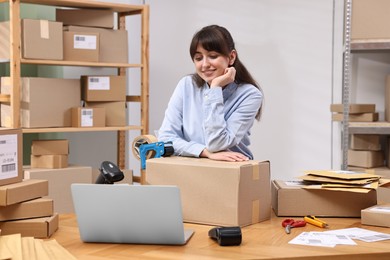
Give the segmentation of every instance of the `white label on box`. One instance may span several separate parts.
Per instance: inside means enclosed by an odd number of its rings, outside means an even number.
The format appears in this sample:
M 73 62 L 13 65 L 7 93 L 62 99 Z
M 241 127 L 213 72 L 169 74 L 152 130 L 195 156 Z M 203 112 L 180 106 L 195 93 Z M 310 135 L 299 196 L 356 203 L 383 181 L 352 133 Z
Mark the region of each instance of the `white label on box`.
M 14 178 L 18 176 L 18 139 L 16 134 L 12 134 L 14 135 L 0 135 L 0 179 L 5 179 Z
M 110 77 L 89 77 L 88 80 L 88 90 L 109 90 L 110 88 Z
M 304 186 L 304 182 L 302 181 L 296 180 L 292 180 L 294 181 L 285 181 L 285 184 L 288 186 L 295 186 L 299 187 L 300 186 Z
M 44 39 L 49 39 L 49 21 L 47 20 L 40 20 L 40 37 Z
M 93 126 L 93 109 L 81 109 L 81 126 L 84 127 L 89 127 Z
M 76 35 L 75 33 L 74 38 L 74 49 L 84 49 L 95 50 L 97 45 L 97 37 L 94 35 Z
M 372 208 L 369 210 L 372 211 L 381 212 L 390 213 L 390 207 L 380 206 Z

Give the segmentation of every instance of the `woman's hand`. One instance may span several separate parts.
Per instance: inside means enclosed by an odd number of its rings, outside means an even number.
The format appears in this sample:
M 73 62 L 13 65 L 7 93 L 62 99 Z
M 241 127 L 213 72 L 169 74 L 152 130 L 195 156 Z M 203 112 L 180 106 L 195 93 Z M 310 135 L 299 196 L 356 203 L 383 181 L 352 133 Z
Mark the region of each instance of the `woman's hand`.
M 210 87 L 215 87 L 220 86 L 218 87 L 223 87 L 229 84 L 235 80 L 236 71 L 234 67 L 228 67 L 227 69 L 226 67 L 224 74 L 213 79 L 211 83 Z
M 236 162 L 248 161 L 250 159 L 249 158 L 242 154 L 237 152 L 226 151 L 222 151 L 213 153 L 210 152 L 206 149 L 204 149 L 200 155 L 200 157 L 212 159 L 211 160 L 223 161 Z

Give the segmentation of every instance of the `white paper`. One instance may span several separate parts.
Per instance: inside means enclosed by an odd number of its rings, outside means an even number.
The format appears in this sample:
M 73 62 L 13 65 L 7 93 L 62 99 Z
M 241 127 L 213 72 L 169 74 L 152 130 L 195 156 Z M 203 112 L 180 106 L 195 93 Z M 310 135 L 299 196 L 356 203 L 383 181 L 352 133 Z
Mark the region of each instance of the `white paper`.
M 389 240 L 390 238 L 390 234 L 382 233 L 369 230 L 360 228 L 348 228 L 346 229 L 334 230 L 330 231 L 326 231 L 323 233 L 328 233 L 341 235 L 345 235 L 351 238 L 351 239 L 355 239 L 360 240 L 366 242 L 374 242 L 378 241 Z
M 93 125 L 93 109 L 85 109 L 85 108 L 81 110 L 81 126 L 84 127 L 92 127 Z
M 330 247 L 334 247 L 339 244 L 344 245 L 356 245 L 356 244 L 352 239 L 347 236 L 343 235 L 327 233 L 323 232 L 304 232 L 299 235 L 289 242 L 291 244 L 304 245 L 313 246 Z

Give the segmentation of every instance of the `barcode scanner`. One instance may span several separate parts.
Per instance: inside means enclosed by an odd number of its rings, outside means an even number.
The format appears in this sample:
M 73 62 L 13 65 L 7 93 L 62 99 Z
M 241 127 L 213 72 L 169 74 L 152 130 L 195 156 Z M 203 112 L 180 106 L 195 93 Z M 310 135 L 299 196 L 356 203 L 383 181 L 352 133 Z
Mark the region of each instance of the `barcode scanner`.
M 217 241 L 220 246 L 229 246 L 240 245 L 242 241 L 242 237 L 241 228 L 239 227 L 218 227 L 210 229 L 208 234 L 210 238 L 211 238 Z
M 118 168 L 118 166 L 113 163 L 109 161 L 103 161 L 99 170 L 100 170 L 100 174 L 97 179 L 95 183 L 96 184 L 112 184 L 116 182 L 120 181 L 124 179 L 124 175 L 122 171 Z

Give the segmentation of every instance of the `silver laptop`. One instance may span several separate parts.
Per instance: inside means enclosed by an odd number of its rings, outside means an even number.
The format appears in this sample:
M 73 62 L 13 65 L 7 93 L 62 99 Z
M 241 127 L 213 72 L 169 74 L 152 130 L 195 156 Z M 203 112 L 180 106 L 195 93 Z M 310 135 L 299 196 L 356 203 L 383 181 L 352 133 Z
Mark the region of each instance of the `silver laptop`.
M 149 244 L 167 244 L 182 245 L 186 243 L 194 233 L 192 230 L 184 230 L 182 214 L 180 191 L 178 187 L 172 186 L 139 185 L 117 184 L 79 184 L 73 183 L 71 187 L 74 206 L 80 233 L 81 240 L 85 242 L 120 243 Z

